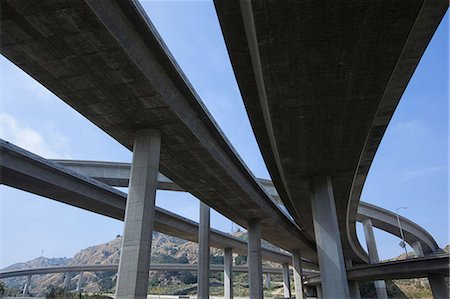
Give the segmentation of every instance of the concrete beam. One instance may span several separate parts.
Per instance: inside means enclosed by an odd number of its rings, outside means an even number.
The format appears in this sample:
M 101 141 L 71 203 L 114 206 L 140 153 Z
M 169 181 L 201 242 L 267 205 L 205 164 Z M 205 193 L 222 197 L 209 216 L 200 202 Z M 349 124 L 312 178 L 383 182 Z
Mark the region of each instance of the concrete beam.
M 123 221 L 125 212 L 126 194 L 87 176 L 72 169 L 48 160 L 0 139 L 0 151 L 2 159 L 0 159 L 0 183 L 45 197 L 86 210 Z M 155 217 L 155 230 L 170 235 L 198 243 L 198 223 L 160 208 L 156 206 Z M 210 245 L 216 248 L 231 247 L 237 254 L 246 255 L 248 251 L 246 242 L 229 234 L 217 230 L 211 229 L 210 233 L 211 241 Z M 284 251 L 262 246 L 262 255 L 264 259 L 279 263 L 291 262 L 291 255 Z M 303 264 L 307 269 L 318 270 L 318 265 L 304 259 Z M 129 174 L 126 182 L 129 183 Z M 111 171 L 105 169 L 105 173 Z M 88 168 L 91 166 L 83 164 Z M 98 172 L 103 172 L 99 168 Z M 99 162 L 94 164 L 98 166 Z M 78 160 L 77 164 L 81 164 Z
M 25 296 L 29 295 L 29 291 L 31 283 L 31 275 L 29 275 L 28 274 L 27 279 L 22 292 L 22 297 L 27 297 Z
M 263 298 L 262 269 L 261 244 L 261 228 L 259 220 L 250 220 L 248 224 L 248 257 L 249 277 L 250 299 L 259 299 Z
M 292 257 L 293 273 L 294 277 L 295 293 L 295 298 L 298 299 L 306 299 L 305 290 L 304 292 L 303 278 L 301 260 L 301 254 L 300 250 L 296 249 L 294 249 L 292 253 Z
M 60 266 L 12 270 L 0 271 L 0 279 L 31 275 L 38 275 L 54 273 L 77 272 L 83 271 L 84 272 L 117 272 L 118 268 L 118 264 L 95 264 L 93 265 L 82 265 Z M 194 272 L 198 270 L 198 264 L 172 264 L 158 263 L 156 264 L 150 264 L 150 271 L 185 271 Z M 273 267 L 263 267 L 261 272 L 282 275 L 282 269 Z M 232 268 L 234 272 L 245 273 L 249 271 L 248 265 L 236 265 Z M 224 265 L 218 264 L 212 264 L 210 267 L 210 271 L 217 272 L 224 272 Z M 317 274 L 317 272 L 308 272 L 308 274 Z
M 133 152 L 133 158 L 129 190 L 126 205 L 122 248 L 121 252 L 116 290 L 116 298 L 121 299 L 130 299 L 134 298 L 139 299 L 143 299 L 147 298 L 148 281 L 151 251 L 152 236 L 154 224 L 155 206 L 155 201 L 161 142 L 161 137 L 159 132 L 151 129 L 136 131 Z
M 313 215 L 314 230 L 319 261 L 320 275 L 322 283 L 322 288 L 325 298 L 349 299 L 349 292 L 346 274 L 336 211 L 331 181 L 329 177 L 313 177 L 310 182 L 311 196 L 311 202 Z
M 64 282 L 63 286 L 64 292 L 64 299 L 67 299 L 69 297 L 70 279 L 70 274 L 71 273 L 67 272 L 65 273 L 64 274 Z
M 199 247 L 198 260 L 197 291 L 197 295 L 199 299 L 209 299 L 209 279 L 210 267 L 209 254 L 210 250 L 209 246 L 210 220 L 210 208 L 204 203 L 200 201 L 199 234 Z
M 224 251 L 224 295 L 225 299 L 233 299 L 233 263 L 232 248 L 225 248 Z
M 77 283 L 76 292 L 81 292 L 83 280 L 84 273 L 82 270 L 79 274 L 78 280 Z
M 270 273 L 266 273 L 265 284 L 266 282 L 266 287 L 269 291 L 271 288 L 271 278 Z
M 434 298 L 449 298 L 449 293 L 448 286 L 443 275 L 435 274 L 430 274 L 427 276 L 432 292 Z M 416 257 L 422 257 L 425 255 L 424 254 L 421 242 L 416 241 L 412 244 Z
M 445 299 L 450 298 L 449 293 L 449 287 L 445 279 L 444 275 L 428 274 L 428 278 L 431 288 L 433 296 L 434 299 Z
M 371 219 L 367 218 L 362 221 L 366 241 L 369 254 L 369 260 L 371 264 L 379 263 L 379 258 L 375 239 Z M 387 299 L 388 297 L 385 282 L 384 280 L 378 280 L 374 282 L 378 298 L 383 299 Z
M 289 264 L 285 263 L 282 264 L 283 278 L 283 288 L 284 298 L 289 298 L 291 297 L 290 278 L 289 268 Z
M 359 287 L 359 283 L 358 281 L 354 281 L 348 280 L 348 281 L 350 296 L 351 299 L 361 299 L 360 291 Z M 353 263 L 351 259 L 347 258 L 349 259 L 346 259 L 346 268 L 349 269 L 353 267 Z

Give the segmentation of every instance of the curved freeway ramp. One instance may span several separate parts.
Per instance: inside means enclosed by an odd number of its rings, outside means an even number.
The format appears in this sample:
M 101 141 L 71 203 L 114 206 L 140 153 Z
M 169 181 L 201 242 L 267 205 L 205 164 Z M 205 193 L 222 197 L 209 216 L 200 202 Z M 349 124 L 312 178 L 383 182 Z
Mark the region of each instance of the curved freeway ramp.
M 367 2 L 355 1 L 336 1 L 324 3 L 319 1 L 225 1 L 215 0 L 215 5 L 230 58 L 251 124 L 270 174 L 283 202 L 297 223 L 310 240 L 314 240 L 312 196 L 325 189 L 321 184 L 332 185 L 337 213 L 337 222 L 345 257 L 357 263 L 367 261 L 367 255 L 351 242 L 357 238 L 355 226 L 361 191 L 373 159 L 387 126 L 404 91 L 429 42 L 448 8 L 448 0 L 378 1 Z M 315 184 L 315 192 L 311 192 L 311 184 Z
M 259 184 L 220 129 L 172 56 L 146 14 L 136 0 L 110 1 L 87 0 L 33 1 L 1 0 L 0 52 L 9 60 L 125 147 L 132 151 L 136 131 L 146 128 L 158 130 L 161 134 L 161 148 L 159 170 L 179 186 L 222 214 L 242 226 L 247 227 L 250 220 L 259 220 L 261 224 L 261 235 L 265 239 L 283 249 L 301 248 L 304 256 L 313 261 L 317 259 L 313 242 L 305 237 L 297 225 L 280 210 Z M 32 20 L 45 20 L 40 23 Z
M 67 160 L 51 160 L 63 166 L 68 169 L 87 176 L 110 185 L 118 187 L 127 187 L 130 175 L 130 163 L 91 161 Z M 401 238 L 395 213 L 369 203 L 360 201 L 357 216 L 357 221 L 361 221 L 367 218 L 372 219 L 373 226 Z M 405 236 L 405 241 L 412 246 L 415 242 L 419 242 L 422 246 L 424 255 L 433 253 L 439 248 L 433 237 L 424 228 L 405 217 L 399 216 Z M 184 190 L 162 174 L 158 175 L 158 188 L 163 190 L 178 191 L 184 191 Z M 282 205 L 279 195 L 271 180 L 258 179 L 261 185 L 265 188 L 267 193 L 272 196 L 277 203 Z M 367 254 L 360 244 L 359 239 L 351 240 L 355 247 L 359 247 L 362 255 Z

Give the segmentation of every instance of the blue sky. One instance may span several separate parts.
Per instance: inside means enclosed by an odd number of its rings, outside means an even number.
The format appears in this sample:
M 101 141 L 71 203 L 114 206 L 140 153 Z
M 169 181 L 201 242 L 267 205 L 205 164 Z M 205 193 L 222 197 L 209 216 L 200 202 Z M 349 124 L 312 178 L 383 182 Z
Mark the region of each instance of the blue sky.
M 362 199 L 390 210 L 403 206 L 409 207 L 400 213 L 415 221 L 431 232 L 441 246 L 448 244 L 448 78 L 448 13 L 435 35 L 403 97 L 379 149 L 363 191 Z M 160 2 L 146 1 L 142 4 L 172 53 L 198 93 L 230 141 L 256 176 L 265 178 L 269 176 L 255 141 L 231 67 L 213 6 L 210 1 L 188 2 Z M 131 153 L 1 56 L 0 134 L 2 138 L 47 158 L 58 158 L 131 162 Z M 4 186 L 0 186 L 0 268 L 16 262 L 28 260 L 40 256 L 42 249 L 47 257 L 72 256 L 82 248 L 107 241 L 122 233 L 122 223 L 102 216 Z M 186 193 L 157 191 L 157 205 L 194 220 L 198 220 L 198 200 Z M 402 253 L 398 239 L 380 231 L 375 230 L 381 258 L 390 258 Z M 217 213 L 212 213 L 212 226 L 227 232 L 231 230 L 231 222 Z M 359 224 L 357 231 L 365 244 Z

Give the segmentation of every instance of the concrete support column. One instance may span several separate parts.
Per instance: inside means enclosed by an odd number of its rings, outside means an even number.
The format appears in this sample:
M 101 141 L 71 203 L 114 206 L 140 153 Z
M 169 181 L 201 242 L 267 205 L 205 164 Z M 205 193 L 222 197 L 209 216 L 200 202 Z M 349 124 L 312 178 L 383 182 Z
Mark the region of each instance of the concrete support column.
M 31 275 L 28 275 L 27 278 L 26 282 L 23 289 L 22 296 L 23 297 L 24 297 L 28 295 L 29 295 L 29 290 L 31 283 Z
M 68 298 L 69 293 L 70 281 L 70 276 L 68 272 L 67 271 L 64 275 L 64 283 L 63 287 L 64 291 L 64 299 Z
M 225 248 L 224 251 L 224 298 L 227 299 L 233 299 L 233 263 L 232 248 Z
M 210 219 L 210 207 L 202 202 L 200 202 L 199 233 L 198 237 L 199 243 L 199 257 L 198 266 L 197 291 L 197 295 L 199 299 L 205 299 L 209 298 L 209 283 L 210 261 L 209 254 L 210 250 L 209 245 Z
M 249 277 L 250 299 L 259 299 L 263 298 L 263 286 L 262 265 L 261 242 L 261 231 L 260 224 L 259 220 L 254 219 L 249 221 L 248 226 L 248 257 Z
M 311 194 L 311 200 L 314 228 L 319 264 L 322 286 L 322 290 L 325 298 L 349 299 L 349 292 L 342 248 L 334 198 L 331 180 L 328 176 L 322 177 L 313 177 L 310 182 Z
M 316 286 L 317 298 L 320 299 L 324 299 L 322 288 L 322 284 L 321 286 L 320 284 Z M 332 298 L 334 297 L 329 297 Z
M 429 274 L 427 277 L 430 285 L 433 296 L 433 298 L 437 299 L 446 298 L 450 298 L 448 285 L 447 284 L 444 276 L 436 274 Z M 412 244 L 416 257 L 423 257 L 424 255 L 423 249 L 421 244 L 420 241 L 417 241 Z
M 422 243 L 421 245 L 420 241 L 417 241 L 413 242 L 412 246 L 416 256 L 419 257 L 423 257 L 424 255 L 423 249 L 422 247 Z
M 444 299 L 450 298 L 449 291 L 449 287 L 445 280 L 445 278 L 443 275 L 435 274 L 430 274 L 429 273 L 428 278 L 434 299 Z
M 283 282 L 284 298 L 291 298 L 290 280 L 289 265 L 288 263 L 283 263 L 282 266 Z
M 369 255 L 369 262 L 372 264 L 379 263 L 379 258 L 375 238 L 374 236 L 372 222 L 370 218 L 367 218 L 362 221 L 367 246 Z M 384 280 L 379 280 L 374 282 L 378 298 L 383 299 L 387 299 L 388 297 L 385 282 Z
M 359 282 L 354 280 L 350 281 L 349 279 L 348 283 L 349 287 L 350 297 L 352 299 L 361 299 L 360 291 L 359 286 Z M 353 263 L 351 259 L 347 259 L 346 261 L 346 265 L 347 269 L 351 268 L 353 265 Z
M 79 274 L 77 285 L 76 290 L 76 292 L 80 292 L 81 291 L 83 276 L 84 272 L 82 270 Z
M 270 273 L 266 273 L 266 287 L 269 291 L 271 288 L 271 280 Z
M 125 214 L 123 240 L 118 272 L 118 278 L 115 298 L 119 299 L 126 298 L 146 299 L 147 295 L 149 270 L 151 253 L 152 236 L 154 224 L 155 199 L 159 166 L 161 137 L 157 130 L 147 129 L 136 132 L 134 145 L 130 179 Z
M 305 299 L 306 297 L 304 290 L 302 272 L 301 257 L 301 253 L 299 249 L 294 249 L 292 252 L 292 258 L 293 272 L 294 278 L 295 294 L 295 298 L 298 299 Z

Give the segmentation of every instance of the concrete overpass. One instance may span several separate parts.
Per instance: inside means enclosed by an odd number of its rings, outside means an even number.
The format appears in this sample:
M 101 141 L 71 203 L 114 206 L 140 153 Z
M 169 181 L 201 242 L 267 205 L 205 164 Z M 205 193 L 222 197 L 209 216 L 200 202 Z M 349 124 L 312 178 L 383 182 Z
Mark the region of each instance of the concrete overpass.
M 367 255 L 357 241 L 355 225 L 361 192 L 372 161 L 388 124 L 403 93 L 422 55 L 448 7 L 448 0 L 378 1 L 368 3 L 357 1 L 336 2 L 324 4 L 316 1 L 287 2 L 279 1 L 217 1 L 215 5 L 227 48 L 250 121 L 270 174 L 283 202 L 297 223 L 310 240 L 315 240 L 318 247 L 319 263 L 323 268 L 321 274 L 326 283 L 324 297 L 349 298 L 344 260 L 353 263 L 369 262 Z
M 448 254 L 442 254 L 438 255 L 432 255 L 427 257 L 406 259 L 402 260 L 386 262 L 375 264 L 359 265 L 347 270 L 347 275 L 349 280 L 390 280 L 401 279 L 420 278 L 427 277 L 431 275 L 447 276 L 450 268 L 450 258 Z M 306 279 L 307 283 L 312 284 L 316 284 L 320 283 L 320 275 L 313 275 Z
M 63 166 L 68 169 L 92 178 L 106 184 L 118 187 L 128 187 L 131 167 L 130 163 L 91 161 L 67 160 L 51 160 Z M 366 219 L 371 219 L 374 227 L 382 230 L 398 237 L 401 237 L 395 213 L 360 200 L 357 217 L 357 221 L 361 222 Z M 427 255 L 435 252 L 439 247 L 433 237 L 424 228 L 405 217 L 399 216 L 404 234 L 405 240 L 411 247 L 416 247 L 418 241 L 421 245 L 424 254 Z M 169 179 L 160 173 L 158 176 L 158 189 L 173 191 L 185 191 Z M 273 197 L 278 204 L 283 205 L 283 204 L 271 180 L 257 179 L 261 185 L 265 188 L 267 193 Z M 357 239 L 355 243 L 360 244 Z
M 22 269 L 14 270 L 0 271 L 0 279 L 3 279 L 13 277 L 33 275 L 40 275 L 56 273 L 85 272 L 117 272 L 118 268 L 118 264 L 87 264 L 85 265 L 70 265 Z M 193 272 L 198 270 L 198 264 L 156 263 L 150 263 L 150 271 L 191 271 Z M 263 267 L 263 272 L 273 274 L 282 274 L 282 268 L 268 267 Z M 216 272 L 220 272 L 224 271 L 224 264 L 211 264 L 210 271 Z M 233 269 L 234 272 L 248 272 L 248 265 L 235 265 Z
M 125 210 L 126 194 L 87 176 L 31 153 L 12 144 L 0 139 L 0 152 L 1 156 L 0 163 L 0 183 L 15 188 L 45 197 L 80 208 L 119 220 L 123 220 Z M 170 235 L 198 243 L 198 223 L 170 212 L 156 206 L 155 213 L 155 230 Z M 236 253 L 247 256 L 247 242 L 238 238 L 215 229 L 210 229 L 210 246 L 221 249 L 230 248 Z M 264 259 L 282 264 L 292 262 L 291 253 L 267 247 L 262 245 L 262 255 Z M 303 261 L 305 268 L 318 270 L 318 265 L 307 261 Z
M 293 252 L 293 260 L 299 262 L 301 256 L 317 262 L 315 247 L 317 243 L 323 279 L 330 295 L 334 286 L 340 293 L 335 296 L 347 297 L 343 252 L 349 260 L 356 263 L 367 261 L 367 255 L 356 240 L 355 224 L 360 193 L 374 154 L 397 103 L 424 49 L 447 7 L 444 0 L 360 4 L 359 2 L 325 6 L 306 2 L 287 7 L 281 2 L 253 3 L 249 1 L 216 3 L 232 61 L 259 145 L 281 197 L 300 228 L 280 209 L 248 170 L 212 119 L 136 1 L 106 2 L 93 1 L 25 2 L 2 0 L 1 53 L 134 153 L 129 195 L 126 208 L 124 249 L 128 250 L 119 279 L 117 297 L 144 298 L 151 231 L 154 223 L 154 202 L 158 169 L 178 185 L 249 231 L 250 288 L 252 298 L 262 297 L 261 237 L 278 246 Z M 200 268 L 207 269 L 209 218 L 209 209 L 201 204 L 200 249 Z M 199 278 L 199 295 L 206 298 L 205 279 Z M 299 264 L 294 262 L 296 282 L 301 287 Z M 85 199 L 81 203 L 91 209 L 96 207 Z M 293 39 L 282 31 L 292 27 Z M 137 240 L 130 240 L 131 235 L 146 236 Z M 122 211 L 115 205 L 112 210 L 119 215 Z M 312 230 L 313 214 L 318 225 Z
M 304 238 L 297 226 L 280 210 L 258 183 L 219 128 L 171 55 L 138 2 L 133 0 L 116 2 L 66 0 L 57 2 L 47 1 L 37 4 L 7 0 L 2 2 L 1 53 L 8 59 L 128 149 L 133 150 L 136 132 L 142 129 L 150 128 L 159 131 L 161 139 L 159 170 L 185 190 L 233 221 L 247 228 L 249 219 L 259 219 L 262 237 L 277 246 L 289 250 L 293 245 L 304 249 L 303 256 L 316 261 L 314 243 Z M 45 25 L 30 22 L 32 18 L 45 19 Z M 132 46 L 128 39 L 134 40 Z M 71 12 L 66 15 L 62 11 Z

